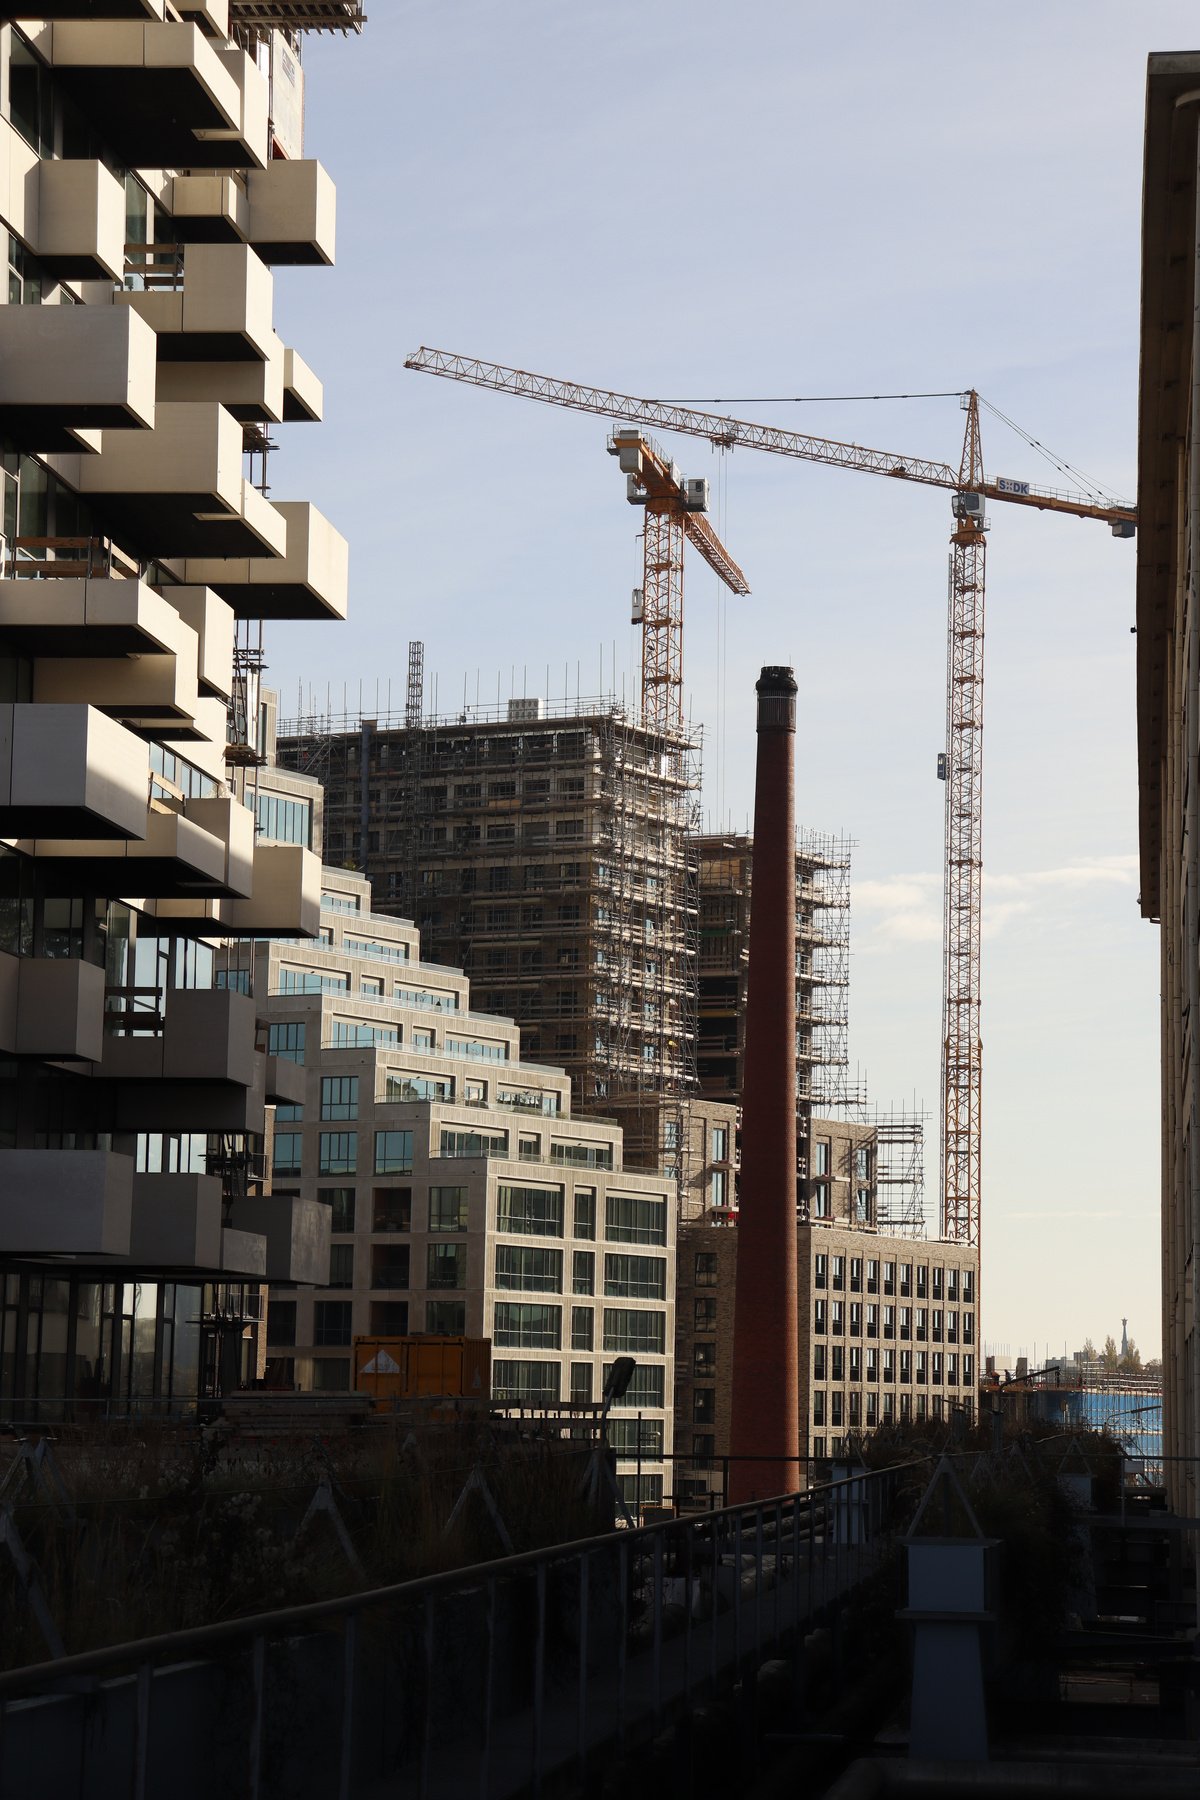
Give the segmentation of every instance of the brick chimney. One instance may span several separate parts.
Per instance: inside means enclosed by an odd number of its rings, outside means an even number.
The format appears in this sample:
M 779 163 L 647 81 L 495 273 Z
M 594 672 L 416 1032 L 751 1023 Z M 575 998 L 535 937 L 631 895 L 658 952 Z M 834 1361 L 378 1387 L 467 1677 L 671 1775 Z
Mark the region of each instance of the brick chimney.
M 746 1026 L 742 1081 L 743 1111 L 730 1449 L 733 1456 L 729 1476 L 730 1502 L 767 1498 L 799 1488 L 797 1235 L 796 1218 L 795 895 L 794 746 L 797 684 L 790 667 L 765 667 L 758 681 L 757 754 Z

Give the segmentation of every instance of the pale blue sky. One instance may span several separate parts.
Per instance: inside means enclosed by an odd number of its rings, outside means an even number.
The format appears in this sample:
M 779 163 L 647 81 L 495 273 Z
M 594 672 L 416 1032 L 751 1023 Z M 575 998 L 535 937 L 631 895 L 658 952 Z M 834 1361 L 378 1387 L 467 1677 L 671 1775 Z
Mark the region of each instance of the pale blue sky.
M 693 398 L 959 389 L 970 385 L 1122 497 L 1134 495 L 1142 121 L 1147 51 L 1195 47 L 1194 6 L 1018 3 L 987 19 L 959 5 L 659 4 L 618 0 L 591 9 L 542 0 L 374 0 L 363 39 L 308 47 L 308 146 L 339 185 L 338 267 L 276 275 L 278 327 L 326 381 L 326 424 L 282 429 L 271 475 L 276 498 L 313 497 L 351 540 L 352 616 L 345 627 L 273 627 L 270 671 L 292 713 L 299 683 L 374 708 L 376 680 L 401 705 L 408 638 L 421 637 L 443 711 L 474 695 L 545 688 L 598 689 L 601 657 L 633 686 L 628 594 L 640 575 L 639 523 L 604 447 L 604 423 L 405 373 L 403 357 L 421 342 L 645 395 Z M 993 1343 L 1042 1350 L 1129 1328 L 1145 1350 L 1159 1346 L 1157 934 L 1137 912 L 1132 547 L 1095 525 L 993 506 L 989 557 L 986 786 L 984 1333 Z M 689 568 L 685 680 L 706 740 L 706 803 L 742 823 L 752 806 L 753 682 L 761 663 L 793 661 L 802 683 L 797 782 L 802 820 L 856 838 L 850 1050 L 880 1105 L 919 1098 L 928 1109 L 927 1203 L 936 1196 L 942 798 L 934 763 L 944 735 L 947 494 L 673 439 L 680 465 L 722 485 L 720 528 L 754 592 L 727 608 L 728 643 L 719 657 L 716 579 L 694 558 Z M 734 409 L 902 452 L 958 460 L 962 421 L 955 400 Z M 986 418 L 988 473 L 1047 479 L 1033 451 Z

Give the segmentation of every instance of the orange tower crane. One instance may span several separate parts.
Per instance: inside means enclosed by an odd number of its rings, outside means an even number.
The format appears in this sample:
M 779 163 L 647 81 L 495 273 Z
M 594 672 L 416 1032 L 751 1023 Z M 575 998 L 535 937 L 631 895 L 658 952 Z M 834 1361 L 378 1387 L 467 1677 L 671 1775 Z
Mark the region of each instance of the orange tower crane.
M 1135 507 L 983 473 L 978 394 L 972 390 L 961 397 L 968 418 L 960 466 L 868 448 L 562 380 L 425 347 L 406 361 L 407 368 L 622 422 L 613 442 L 632 426 L 651 426 L 705 439 L 720 449 L 744 447 L 950 490 L 954 520 L 950 555 L 946 745 L 938 760 L 938 774 L 946 783 L 942 1019 L 942 1118 L 940 1223 L 946 1238 L 976 1246 L 980 1244 L 982 1051 L 980 1023 L 981 853 L 986 501 L 994 500 L 1108 523 L 1115 537 L 1132 538 L 1137 527 Z
M 650 730 L 663 731 L 682 726 L 683 598 L 683 562 L 685 537 L 736 596 L 750 592 L 744 575 L 704 516 L 708 509 L 708 482 L 704 479 L 686 479 L 651 439 L 638 429 L 616 430 L 607 446 L 627 478 L 627 497 L 631 504 L 645 506 L 643 586 L 635 603 L 634 622 L 642 625 L 641 721 Z

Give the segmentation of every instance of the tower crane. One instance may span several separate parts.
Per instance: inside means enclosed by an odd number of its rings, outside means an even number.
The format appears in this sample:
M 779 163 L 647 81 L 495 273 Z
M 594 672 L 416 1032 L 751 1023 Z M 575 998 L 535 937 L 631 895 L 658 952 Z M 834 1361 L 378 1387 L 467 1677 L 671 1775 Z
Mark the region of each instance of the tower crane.
M 661 731 L 682 727 L 683 583 L 683 554 L 685 536 L 735 596 L 749 593 L 746 578 L 704 516 L 708 507 L 708 481 L 685 478 L 649 436 L 634 427 L 614 431 L 608 447 L 626 476 L 629 503 L 646 507 L 641 601 L 635 599 L 635 621 L 642 624 L 642 723 L 650 730 Z
M 948 636 L 946 745 L 938 760 L 938 774 L 946 782 L 942 1013 L 942 1116 L 940 1222 L 944 1237 L 978 1247 L 980 1242 L 982 1053 L 980 1023 L 982 759 L 986 540 L 985 502 L 991 500 L 1108 523 L 1115 538 L 1133 538 L 1137 520 L 1135 507 L 1002 477 L 986 478 L 982 455 L 978 394 L 973 390 L 960 397 L 968 418 L 959 466 L 893 453 L 575 383 L 424 346 L 406 361 L 407 368 L 619 421 L 614 443 L 631 427 L 651 426 L 705 439 L 720 449 L 744 447 L 948 490 L 952 496 Z

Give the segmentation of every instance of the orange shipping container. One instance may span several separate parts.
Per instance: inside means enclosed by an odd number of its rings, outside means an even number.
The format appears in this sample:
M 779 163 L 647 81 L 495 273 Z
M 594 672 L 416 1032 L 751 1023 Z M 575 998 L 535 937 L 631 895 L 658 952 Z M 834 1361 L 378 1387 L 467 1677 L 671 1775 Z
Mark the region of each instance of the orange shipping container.
M 371 1395 L 377 1405 L 420 1396 L 459 1396 L 488 1403 L 491 1391 L 490 1371 L 491 1345 L 487 1338 L 416 1336 L 354 1338 L 354 1388 Z

